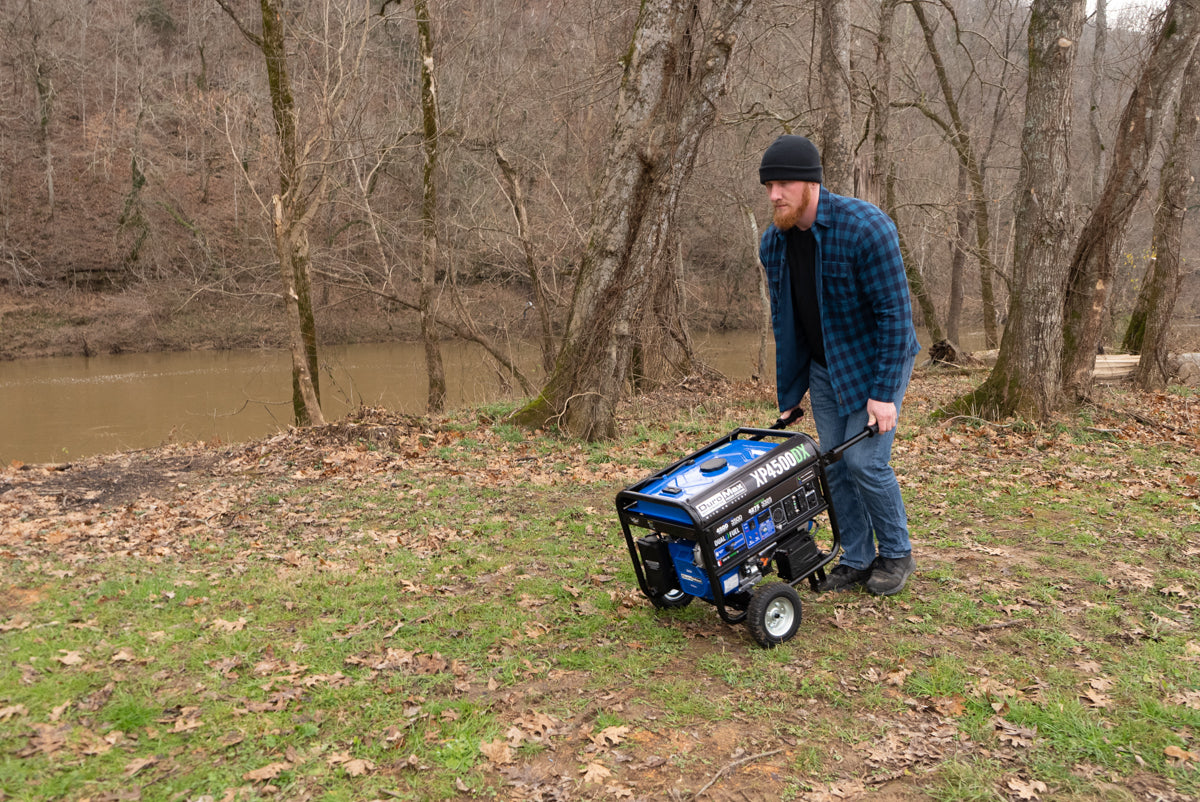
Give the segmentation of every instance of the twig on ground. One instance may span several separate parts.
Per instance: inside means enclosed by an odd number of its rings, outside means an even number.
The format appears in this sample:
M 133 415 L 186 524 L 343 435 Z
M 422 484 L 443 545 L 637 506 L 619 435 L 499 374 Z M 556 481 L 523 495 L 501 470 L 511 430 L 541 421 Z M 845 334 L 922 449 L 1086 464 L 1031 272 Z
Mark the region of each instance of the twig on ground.
M 958 415 L 942 420 L 937 424 L 941 427 L 946 427 L 958 421 L 967 421 L 992 426 L 998 428 L 1012 428 L 1012 423 L 1001 423 L 990 421 L 980 417 L 965 415 Z
M 1119 417 L 1125 415 L 1146 426 L 1155 428 L 1164 429 L 1173 433 L 1193 437 L 1197 437 L 1196 433 L 1173 426 L 1169 424 L 1151 419 L 1132 410 L 1117 410 L 1093 401 L 1092 405 L 1101 410 L 1115 417 Z
M 721 768 L 713 777 L 710 781 L 692 795 L 691 799 L 696 799 L 713 785 L 728 771 L 750 762 L 777 754 L 783 751 L 781 748 L 769 751 L 744 757 L 734 761 Z
M 988 631 L 1001 629 L 1022 624 L 1023 621 L 1015 619 L 1011 619 L 1009 620 L 980 625 L 974 627 L 974 631 Z

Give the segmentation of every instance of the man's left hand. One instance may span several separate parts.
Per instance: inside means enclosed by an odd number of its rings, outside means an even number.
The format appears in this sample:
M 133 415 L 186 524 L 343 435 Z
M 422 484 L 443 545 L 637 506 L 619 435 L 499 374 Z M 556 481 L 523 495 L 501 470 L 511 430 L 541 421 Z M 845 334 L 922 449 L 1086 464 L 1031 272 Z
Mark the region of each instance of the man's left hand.
M 879 433 L 885 433 L 895 428 L 898 422 L 898 418 L 895 404 L 890 402 L 883 402 L 871 399 L 867 403 L 866 408 L 868 415 L 868 424 L 878 423 Z

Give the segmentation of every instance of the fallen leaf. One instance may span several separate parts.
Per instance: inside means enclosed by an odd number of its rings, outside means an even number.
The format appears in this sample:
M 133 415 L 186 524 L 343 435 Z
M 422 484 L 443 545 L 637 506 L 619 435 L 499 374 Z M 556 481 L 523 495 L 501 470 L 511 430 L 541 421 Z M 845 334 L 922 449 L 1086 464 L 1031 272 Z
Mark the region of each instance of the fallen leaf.
M 218 744 L 223 747 L 226 748 L 230 747 L 242 742 L 245 736 L 241 732 L 230 731 L 218 739 Z
M 136 656 L 127 648 L 121 648 L 110 660 L 110 662 L 131 662 L 136 660 Z
M 1016 725 L 1001 718 L 997 718 L 995 724 L 1001 742 L 1006 742 L 1015 747 L 1032 747 L 1033 740 L 1037 734 L 1037 728 L 1027 728 Z
M 934 707 L 941 715 L 951 717 L 960 717 L 965 713 L 966 709 L 963 698 L 957 696 L 935 700 Z
M 174 725 L 172 731 L 177 733 L 184 732 L 200 728 L 202 724 L 198 718 L 187 718 L 182 716 L 174 720 Z
M 156 763 L 159 759 L 156 757 L 134 759 L 127 764 L 124 771 L 125 777 L 132 777 L 145 768 Z
M 75 651 L 59 650 L 65 653 L 63 655 L 53 658 L 64 665 L 71 666 L 78 665 L 84 662 L 84 659 L 79 651 Z
M 375 764 L 369 760 L 365 759 L 355 759 L 344 765 L 344 769 L 349 776 L 355 777 L 362 776 L 372 771 L 376 768 Z
M 497 740 L 489 742 L 481 742 L 480 747 L 481 752 L 493 765 L 502 765 L 514 762 L 511 748 L 507 742 L 503 740 Z
M 251 781 L 263 781 L 277 778 L 283 772 L 292 768 L 292 764 L 287 762 L 276 762 L 252 771 L 246 772 L 242 778 Z
M 1040 781 L 1034 780 L 1028 782 L 1015 778 L 1008 781 L 1008 787 L 1015 792 L 1017 798 L 1023 800 L 1035 800 L 1040 799 L 1040 794 L 1044 793 L 1048 790 L 1046 785 Z
M 1200 761 L 1200 756 L 1188 750 L 1174 745 L 1164 748 L 1164 754 L 1176 765 L 1185 764 L 1189 762 L 1195 763 Z
M 356 777 L 365 775 L 376 768 L 376 764 L 368 760 L 359 758 L 354 758 L 348 753 L 336 753 L 327 758 L 327 763 L 332 766 L 339 765 L 345 770 L 348 775 Z
M 214 620 L 210 626 L 210 628 L 220 631 L 231 632 L 242 631 L 248 621 L 243 617 L 239 617 L 236 621 L 227 621 L 219 618 Z
M 21 704 L 0 708 L 0 721 L 4 721 L 15 716 L 24 716 L 28 714 L 27 708 Z
M 886 684 L 896 687 L 902 687 L 908 676 L 912 674 L 912 670 L 904 667 L 900 667 L 894 671 L 886 674 Z
M 591 783 L 600 783 L 605 779 L 612 776 L 612 772 L 600 763 L 592 762 L 581 770 L 584 782 Z
M 619 745 L 623 741 L 625 736 L 629 733 L 630 728 L 625 726 L 611 726 L 594 735 L 590 736 L 591 741 L 598 747 L 602 748 Z

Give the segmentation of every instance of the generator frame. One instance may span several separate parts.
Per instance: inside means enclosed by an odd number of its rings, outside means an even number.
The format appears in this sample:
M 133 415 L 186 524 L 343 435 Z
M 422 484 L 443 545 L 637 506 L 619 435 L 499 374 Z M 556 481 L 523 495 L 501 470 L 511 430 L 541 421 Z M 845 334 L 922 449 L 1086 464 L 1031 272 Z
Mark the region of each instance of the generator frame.
M 722 620 L 731 625 L 745 622 L 758 644 L 768 649 L 793 638 L 801 619 L 801 602 L 795 588 L 807 578 L 814 592 L 825 577 L 825 569 L 841 552 L 841 538 L 825 472 L 848 448 L 879 431 L 874 424 L 822 455 L 812 437 L 800 432 L 740 427 L 619 492 L 616 497 L 617 513 L 641 591 L 657 608 L 681 608 L 697 597 L 714 605 Z M 774 448 L 716 479 L 693 497 L 675 499 L 662 492 L 648 493 L 647 488 L 700 463 L 722 448 L 740 440 L 759 441 L 778 440 Z M 737 527 L 764 520 L 764 511 L 770 518 L 771 534 L 733 554 L 727 550 Z M 821 549 L 812 536 L 816 516 L 826 512 L 830 532 L 828 549 Z M 677 557 L 689 544 L 696 554 L 692 564 Z M 685 580 L 701 593 L 688 593 L 680 579 L 679 565 L 686 569 Z M 777 573 L 782 581 L 763 582 L 770 573 Z M 788 455 L 805 454 L 805 459 L 783 458 Z

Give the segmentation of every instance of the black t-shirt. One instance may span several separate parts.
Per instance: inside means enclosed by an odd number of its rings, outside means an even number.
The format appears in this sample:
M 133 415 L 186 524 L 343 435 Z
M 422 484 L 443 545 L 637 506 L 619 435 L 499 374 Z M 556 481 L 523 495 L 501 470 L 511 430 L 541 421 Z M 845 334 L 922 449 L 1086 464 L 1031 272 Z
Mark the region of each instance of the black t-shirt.
M 811 229 L 803 230 L 793 227 L 786 232 L 786 249 L 791 276 L 791 291 L 794 315 L 797 325 L 797 340 L 805 344 L 814 361 L 826 365 L 815 276 L 816 242 Z

